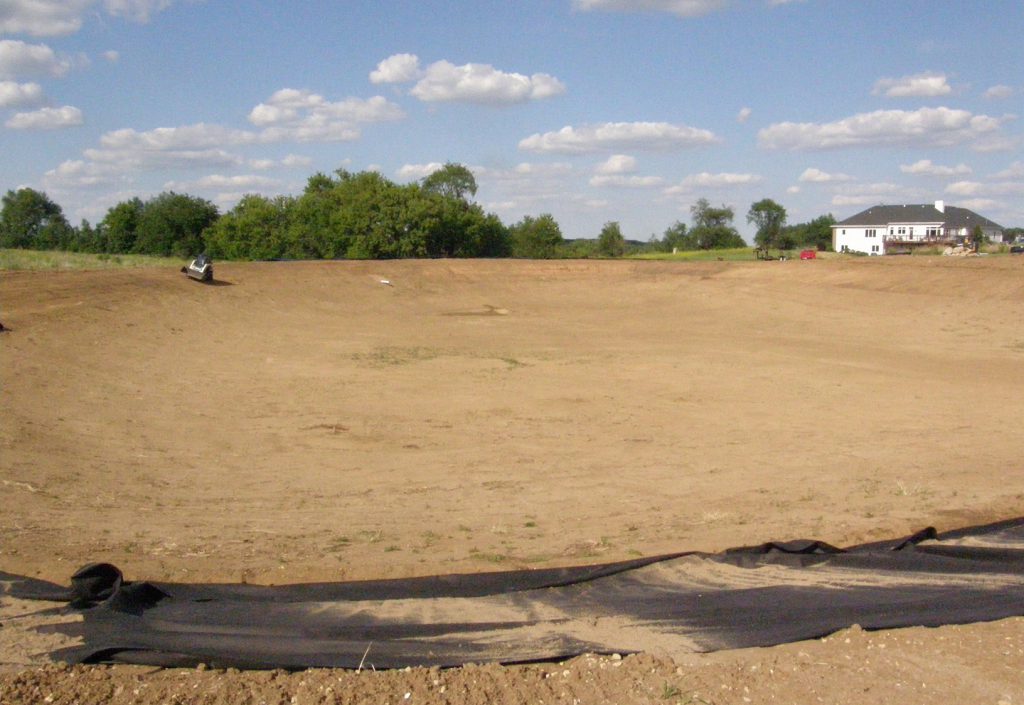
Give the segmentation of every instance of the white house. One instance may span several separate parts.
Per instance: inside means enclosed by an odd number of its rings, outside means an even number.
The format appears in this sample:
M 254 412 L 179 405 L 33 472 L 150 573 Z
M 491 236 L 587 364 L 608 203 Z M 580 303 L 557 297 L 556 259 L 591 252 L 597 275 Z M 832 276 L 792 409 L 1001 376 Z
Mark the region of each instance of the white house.
M 850 251 L 881 255 L 896 248 L 903 249 L 924 244 L 952 244 L 972 234 L 976 226 L 980 226 L 984 236 L 991 242 L 1003 242 L 1003 227 L 968 209 L 945 205 L 943 201 L 937 201 L 932 205 L 880 205 L 869 208 L 832 226 L 833 248 L 837 251 Z

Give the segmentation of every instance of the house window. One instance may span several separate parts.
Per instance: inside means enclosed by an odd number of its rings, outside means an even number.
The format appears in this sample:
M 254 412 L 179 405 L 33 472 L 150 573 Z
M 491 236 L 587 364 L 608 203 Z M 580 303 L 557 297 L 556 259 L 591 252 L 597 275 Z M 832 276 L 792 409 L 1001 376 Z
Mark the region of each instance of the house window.
M 866 229 L 865 232 L 865 236 L 870 238 L 872 237 L 876 237 L 876 230 L 874 229 Z
M 844 229 L 842 229 L 842 234 L 844 235 L 846 234 L 846 230 Z
M 939 229 L 934 227 L 930 228 L 927 228 L 926 233 L 927 238 L 935 238 L 939 237 Z
M 871 252 L 875 253 L 878 252 L 879 252 L 879 246 L 877 245 L 872 245 L 871 248 Z

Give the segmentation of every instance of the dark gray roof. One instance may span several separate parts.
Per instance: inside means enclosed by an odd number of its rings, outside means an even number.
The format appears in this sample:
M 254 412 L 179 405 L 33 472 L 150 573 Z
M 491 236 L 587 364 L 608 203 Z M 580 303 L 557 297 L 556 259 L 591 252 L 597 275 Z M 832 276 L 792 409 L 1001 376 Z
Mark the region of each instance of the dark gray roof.
M 968 209 L 952 206 L 945 206 L 944 212 L 940 212 L 933 204 L 919 205 L 880 205 L 872 207 L 837 223 L 838 226 L 883 226 L 892 223 L 943 223 L 945 228 L 972 228 L 977 225 L 987 228 L 1004 229 L 1000 225 Z

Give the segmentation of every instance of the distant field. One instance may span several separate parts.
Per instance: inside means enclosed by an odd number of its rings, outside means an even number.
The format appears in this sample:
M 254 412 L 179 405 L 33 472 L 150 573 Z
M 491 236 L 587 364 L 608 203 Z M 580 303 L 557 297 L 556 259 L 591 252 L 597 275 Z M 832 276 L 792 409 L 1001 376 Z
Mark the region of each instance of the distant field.
M 84 270 L 139 267 L 180 266 L 185 263 L 184 259 L 130 254 L 113 255 L 15 249 L 0 249 L 0 270 Z

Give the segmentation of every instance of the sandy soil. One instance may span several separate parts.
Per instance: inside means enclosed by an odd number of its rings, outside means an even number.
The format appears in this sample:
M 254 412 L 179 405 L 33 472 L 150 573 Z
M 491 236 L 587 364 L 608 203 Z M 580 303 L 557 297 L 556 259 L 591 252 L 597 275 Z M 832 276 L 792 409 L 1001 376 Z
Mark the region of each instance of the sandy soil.
M 689 549 L 713 550 L 771 539 L 814 537 L 839 545 L 904 534 L 930 524 L 943 529 L 1020 515 L 1024 507 L 1023 436 L 1015 430 L 1024 413 L 1024 259 L 976 259 L 908 258 L 751 263 L 437 261 L 217 264 L 220 286 L 201 286 L 167 269 L 1 274 L 0 394 L 0 569 L 63 582 L 83 562 L 110 560 L 132 578 L 275 583 L 384 577 L 575 564 Z M 1024 702 L 1024 621 L 872 634 L 761 651 L 697 656 L 684 665 L 653 656 L 573 661 L 565 690 L 551 685 L 564 666 L 484 667 L 443 673 L 467 692 L 450 702 L 741 702 L 752 701 L 935 702 L 935 687 L 945 700 Z M 47 667 L 0 679 L 0 701 L 30 702 L 49 687 L 58 703 L 87 697 L 75 683 L 107 688 L 143 702 L 251 702 L 213 694 L 229 680 L 269 701 L 329 701 L 325 688 L 348 702 L 400 701 L 406 692 L 442 703 L 436 674 L 225 674 Z M 11 607 L 0 613 L 0 662 L 26 665 L 13 654 Z M 886 661 L 867 657 L 886 644 Z

